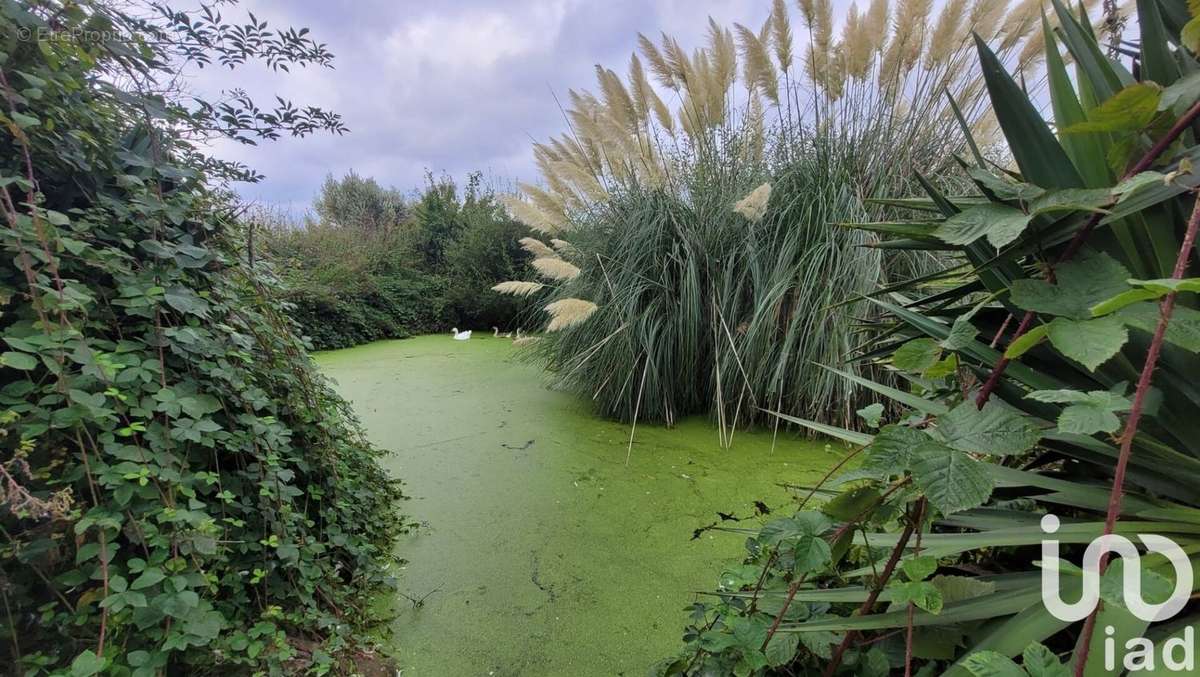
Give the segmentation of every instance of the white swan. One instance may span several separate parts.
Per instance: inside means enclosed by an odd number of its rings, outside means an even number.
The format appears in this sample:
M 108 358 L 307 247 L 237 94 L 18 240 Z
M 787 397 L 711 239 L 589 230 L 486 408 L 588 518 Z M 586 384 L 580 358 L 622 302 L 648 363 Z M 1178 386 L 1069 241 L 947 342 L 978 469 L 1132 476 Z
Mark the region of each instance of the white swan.
M 499 338 L 502 336 L 501 335 L 497 326 L 493 326 L 494 338 Z
M 454 340 L 464 341 L 470 339 L 472 331 L 468 330 L 461 332 L 456 328 L 452 328 L 452 335 Z

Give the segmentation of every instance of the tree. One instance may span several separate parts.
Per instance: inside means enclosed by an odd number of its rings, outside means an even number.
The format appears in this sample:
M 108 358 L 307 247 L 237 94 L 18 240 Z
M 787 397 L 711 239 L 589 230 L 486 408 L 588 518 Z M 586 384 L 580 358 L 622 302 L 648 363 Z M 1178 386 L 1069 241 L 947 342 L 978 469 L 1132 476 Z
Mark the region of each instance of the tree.
M 373 177 L 362 178 L 352 170 L 341 179 L 335 179 L 331 174 L 326 177 L 314 206 L 317 213 L 326 224 L 372 231 L 378 231 L 393 228 L 406 218 L 406 208 L 402 195 L 394 188 L 382 188 Z

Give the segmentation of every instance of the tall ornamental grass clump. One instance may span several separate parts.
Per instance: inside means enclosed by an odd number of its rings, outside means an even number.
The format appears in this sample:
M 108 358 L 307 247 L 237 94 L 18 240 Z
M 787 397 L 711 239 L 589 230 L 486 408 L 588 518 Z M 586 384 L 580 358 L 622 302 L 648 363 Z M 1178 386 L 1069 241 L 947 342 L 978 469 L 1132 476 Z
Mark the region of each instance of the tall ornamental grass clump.
M 793 31 L 789 8 L 778 0 L 763 27 L 723 27 L 710 20 L 707 44 L 689 52 L 667 34 L 658 42 L 639 35 L 640 53 L 631 57 L 626 78 L 597 66 L 598 92 L 569 92 L 570 133 L 533 146 L 543 181 L 522 187 L 526 198 L 508 203 L 512 212 L 551 241 L 534 240 L 530 250 L 553 248 L 533 262 L 546 286 L 500 285 L 498 291 L 543 295 L 553 330 L 536 345 L 562 385 L 594 399 L 600 412 L 623 420 L 650 419 L 669 423 L 684 415 L 706 411 L 718 420 L 726 444 L 739 424 L 772 409 L 824 421 L 848 422 L 862 399 L 856 386 L 818 364 L 837 364 L 865 339 L 858 324 L 874 311 L 855 300 L 878 286 L 929 270 L 935 257 L 885 252 L 874 235 L 835 224 L 889 219 L 890 209 L 871 200 L 905 194 L 919 185 L 912 172 L 936 177 L 964 147 L 957 131 L 959 118 L 988 138 L 990 121 L 980 104 L 982 82 L 972 64 L 965 35 L 972 31 L 999 40 L 1004 60 L 1015 67 L 1034 65 L 1039 53 L 1024 42 L 1041 14 L 1027 1 L 1007 13 L 1003 2 L 952 0 L 934 15 L 930 2 L 875 0 L 864 13 L 852 7 L 837 36 L 830 1 L 800 1 L 801 32 Z M 576 299 L 572 314 L 557 312 L 563 299 Z M 850 364 L 850 373 L 874 370 Z

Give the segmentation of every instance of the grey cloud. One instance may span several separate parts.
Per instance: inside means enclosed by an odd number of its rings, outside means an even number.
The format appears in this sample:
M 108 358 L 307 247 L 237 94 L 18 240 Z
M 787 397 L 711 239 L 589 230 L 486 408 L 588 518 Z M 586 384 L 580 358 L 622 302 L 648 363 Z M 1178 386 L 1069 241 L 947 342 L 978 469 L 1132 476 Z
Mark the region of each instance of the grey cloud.
M 326 174 L 355 170 L 406 190 L 419 186 L 427 169 L 460 177 L 473 170 L 485 170 L 503 182 L 536 179 L 529 149 L 530 139 L 542 139 L 566 128 L 551 92 L 563 97 L 569 87 L 592 87 L 594 63 L 623 71 L 639 30 L 653 36 L 665 29 L 690 46 L 702 39 L 708 13 L 725 23 L 737 20 L 755 25 L 766 15 L 768 0 L 511 0 L 469 0 L 451 3 L 386 2 L 382 0 L 347 2 L 286 2 L 282 0 L 249 0 L 243 5 L 274 25 L 306 26 L 336 54 L 335 70 L 311 69 L 275 75 L 251 67 L 233 72 L 209 70 L 196 75 L 193 88 L 208 93 L 234 83 L 265 99 L 276 93 L 300 103 L 325 106 L 341 112 L 352 132 L 348 135 L 287 139 L 252 147 L 217 144 L 215 153 L 248 163 L 267 176 L 263 183 L 241 188 L 246 198 L 303 210 Z

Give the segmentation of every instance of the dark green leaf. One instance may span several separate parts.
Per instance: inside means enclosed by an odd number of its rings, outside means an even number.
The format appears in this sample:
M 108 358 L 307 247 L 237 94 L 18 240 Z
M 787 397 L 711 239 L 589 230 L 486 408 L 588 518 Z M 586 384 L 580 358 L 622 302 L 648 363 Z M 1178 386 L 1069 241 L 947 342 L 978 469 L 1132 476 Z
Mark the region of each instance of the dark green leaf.
M 766 648 L 765 653 L 768 664 L 774 667 L 779 667 L 790 663 L 795 656 L 799 646 L 800 639 L 795 633 L 777 633 L 771 639 Z
M 968 209 L 947 219 L 935 230 L 935 235 L 949 244 L 967 245 L 985 236 L 993 246 L 1000 248 L 1016 240 L 1029 224 L 1031 216 L 1018 209 L 1000 204 L 990 203 Z
M 930 503 L 943 514 L 947 515 L 981 505 L 990 497 L 993 487 L 993 479 L 983 463 L 972 458 L 965 453 L 936 443 L 928 443 L 916 453 L 912 472 L 915 482 L 924 492 Z
M 949 447 L 968 452 L 998 455 L 1013 455 L 1023 453 L 1033 447 L 1040 440 L 1040 432 L 1028 417 L 1009 406 L 990 399 L 981 410 L 973 401 L 963 402 L 938 419 L 937 433 Z
M 832 553 L 829 543 L 823 538 L 816 536 L 803 536 L 797 542 L 793 551 L 795 572 L 799 574 L 817 571 L 825 567 L 831 561 Z
M 14 369 L 27 371 L 36 368 L 38 363 L 34 356 L 18 352 L 9 351 L 0 354 L 0 360 L 6 366 Z
M 98 656 L 91 650 L 87 649 L 82 652 L 72 661 L 70 669 L 70 677 L 90 677 L 100 673 L 104 666 L 105 662 L 103 658 Z
M 994 112 L 1010 148 L 1025 180 L 1044 188 L 1062 188 L 1083 187 L 1083 182 L 1071 161 L 1047 125 L 1039 110 L 1032 104 L 1026 94 L 1007 72 L 1002 63 L 981 37 L 975 36 L 982 71 Z
M 1060 317 L 1052 321 L 1048 328 L 1048 335 L 1051 342 L 1060 353 L 1082 364 L 1091 371 L 1095 371 L 1098 367 L 1116 355 L 1128 340 L 1128 333 L 1121 319 L 1110 315 L 1097 319 L 1078 321 Z
M 1057 285 L 1043 280 L 1018 279 L 1012 284 L 1011 301 L 1022 309 L 1079 319 L 1092 318 L 1091 307 L 1127 290 L 1129 275 L 1128 270 L 1106 253 L 1092 253 L 1063 264 L 1056 269 Z

